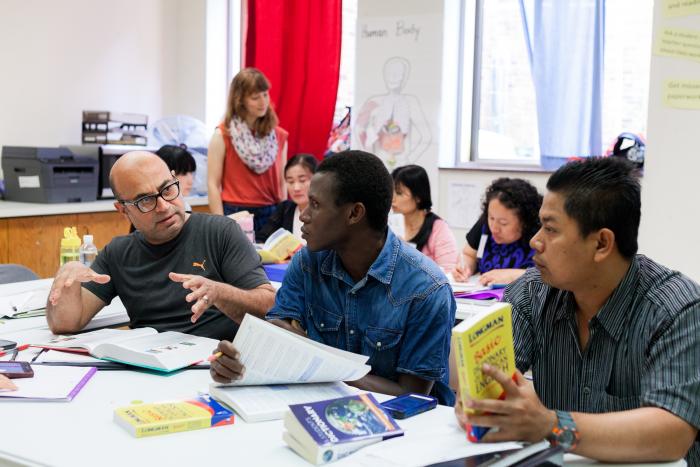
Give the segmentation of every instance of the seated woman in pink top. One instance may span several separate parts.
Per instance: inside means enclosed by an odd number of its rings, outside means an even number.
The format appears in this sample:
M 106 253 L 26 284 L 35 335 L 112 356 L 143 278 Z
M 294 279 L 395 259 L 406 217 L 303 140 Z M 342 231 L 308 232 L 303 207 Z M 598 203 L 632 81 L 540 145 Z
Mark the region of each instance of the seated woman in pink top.
M 411 243 L 415 244 L 417 249 L 437 263 L 444 271 L 449 272 L 456 267 L 458 256 L 456 242 L 454 235 L 446 222 L 431 211 L 432 204 L 429 181 L 426 171 L 421 167 L 414 164 L 395 168 L 392 174 L 394 182 L 394 195 L 392 203 L 393 212 L 404 214 L 404 240 Z

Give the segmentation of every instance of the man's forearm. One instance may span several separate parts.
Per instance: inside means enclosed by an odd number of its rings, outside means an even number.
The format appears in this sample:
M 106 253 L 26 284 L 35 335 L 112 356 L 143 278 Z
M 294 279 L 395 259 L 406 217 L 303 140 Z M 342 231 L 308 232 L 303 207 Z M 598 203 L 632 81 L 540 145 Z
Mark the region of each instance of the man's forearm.
M 226 315 L 237 323 L 241 322 L 247 312 L 259 318 L 263 318 L 267 312 L 274 304 L 275 296 L 275 292 L 272 286 L 268 285 L 249 290 L 240 289 L 227 284 L 220 284 L 221 288 L 220 298 L 217 307 Z
M 697 430 L 678 417 L 660 408 L 645 407 L 628 411 L 597 414 L 575 413 L 573 416 L 581 436 L 580 442 L 574 453 L 602 461 L 616 462 L 621 461 L 672 461 L 684 457 L 697 435 Z
M 83 323 L 83 306 L 81 294 L 81 284 L 77 282 L 69 288 L 63 288 L 61 295 L 56 304 L 52 304 L 50 300 L 47 302 L 46 313 L 47 322 L 51 331 L 55 334 L 68 333 L 76 332 L 82 329 L 86 323 Z

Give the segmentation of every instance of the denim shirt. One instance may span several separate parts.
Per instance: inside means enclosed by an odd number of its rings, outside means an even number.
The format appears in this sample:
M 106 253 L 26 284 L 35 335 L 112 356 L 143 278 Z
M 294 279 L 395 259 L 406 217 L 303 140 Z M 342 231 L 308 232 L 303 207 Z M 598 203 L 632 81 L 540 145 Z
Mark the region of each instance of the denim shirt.
M 344 268 L 338 255 L 332 250 L 311 253 L 306 247 L 294 256 L 287 270 L 282 286 L 277 293 L 275 306 L 266 314 L 266 319 L 292 319 L 298 321 L 311 339 L 341 349 L 368 356 L 372 374 L 397 382 L 400 373 L 410 374 L 426 380 L 434 381 L 433 393 L 442 404 L 453 405 L 454 395 L 448 386 L 449 376 L 448 360 L 451 330 L 454 323 L 456 306 L 448 281 L 438 266 L 414 248 L 406 245 L 389 230 L 384 246 L 367 273 L 361 280 L 355 282 Z

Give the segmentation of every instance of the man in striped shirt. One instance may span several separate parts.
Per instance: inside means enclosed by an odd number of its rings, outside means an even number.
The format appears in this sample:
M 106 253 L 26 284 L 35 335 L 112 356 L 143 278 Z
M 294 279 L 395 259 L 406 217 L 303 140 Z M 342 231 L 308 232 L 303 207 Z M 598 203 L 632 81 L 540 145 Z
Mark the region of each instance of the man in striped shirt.
M 456 411 L 461 423 L 500 428 L 485 435 L 484 441 L 524 440 L 533 442 L 545 438 L 577 454 L 604 461 L 658 461 L 685 458 L 691 466 L 700 464 L 700 442 L 697 435 L 700 424 L 700 285 L 636 253 L 640 211 L 640 186 L 632 166 L 620 158 L 604 158 L 566 164 L 550 177 L 540 214 L 542 228 L 531 240 L 536 268 L 529 270 L 506 290 L 505 300 L 512 303 L 517 371 L 515 379 L 485 365 L 483 372 L 499 381 L 505 389 L 506 400 L 465 401 L 470 408 L 490 414 L 465 417 L 458 401 Z M 520 372 L 532 369 L 534 385 L 526 381 Z

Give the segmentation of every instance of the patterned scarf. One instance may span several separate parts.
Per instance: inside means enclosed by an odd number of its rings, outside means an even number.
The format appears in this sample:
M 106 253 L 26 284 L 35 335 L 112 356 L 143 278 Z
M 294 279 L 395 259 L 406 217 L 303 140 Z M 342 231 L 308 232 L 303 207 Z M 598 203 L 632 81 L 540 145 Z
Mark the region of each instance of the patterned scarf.
M 234 117 L 231 122 L 231 138 L 237 153 L 244 164 L 257 174 L 261 174 L 268 170 L 274 163 L 278 152 L 278 141 L 274 129 L 267 136 L 260 138 L 256 137 L 251 131 L 247 124 L 240 118 Z

